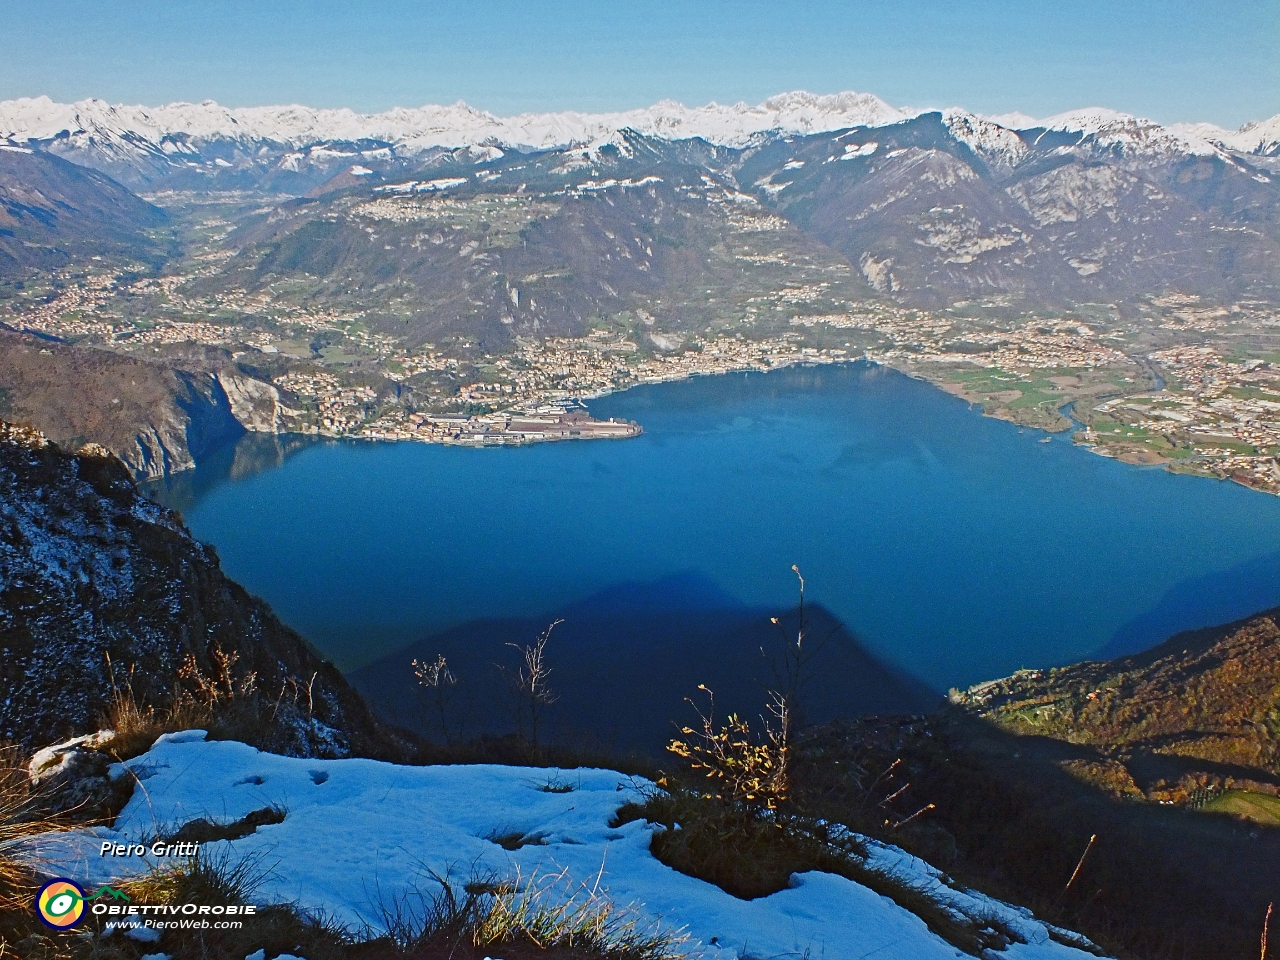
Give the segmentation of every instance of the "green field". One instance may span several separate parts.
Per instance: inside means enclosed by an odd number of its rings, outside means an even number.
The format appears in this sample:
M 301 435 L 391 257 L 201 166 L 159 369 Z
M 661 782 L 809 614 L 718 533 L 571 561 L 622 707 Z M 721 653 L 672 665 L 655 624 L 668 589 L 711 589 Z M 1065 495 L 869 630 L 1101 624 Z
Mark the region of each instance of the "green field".
M 1227 792 L 1206 804 L 1203 809 L 1211 812 L 1228 813 L 1258 823 L 1270 826 L 1280 826 L 1280 798 L 1246 791 L 1233 790 Z

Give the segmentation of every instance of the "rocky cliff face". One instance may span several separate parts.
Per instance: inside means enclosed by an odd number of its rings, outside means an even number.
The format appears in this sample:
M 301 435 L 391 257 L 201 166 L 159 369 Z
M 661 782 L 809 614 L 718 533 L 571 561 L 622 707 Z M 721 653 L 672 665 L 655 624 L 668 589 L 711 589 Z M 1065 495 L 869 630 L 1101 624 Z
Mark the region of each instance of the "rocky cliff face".
M 228 368 L 185 369 L 94 349 L 72 346 L 0 329 L 0 417 L 32 426 L 59 444 L 73 448 L 92 441 L 113 452 L 138 479 L 157 477 L 192 468 L 198 459 L 249 431 L 276 433 L 283 420 L 277 388 Z
M 206 677 L 217 677 L 224 658 L 234 654 L 237 683 L 254 674 L 257 690 L 285 708 L 272 713 L 272 722 L 287 722 L 294 752 L 368 748 L 379 736 L 365 706 L 336 669 L 322 659 L 262 603 L 223 575 L 215 551 L 194 540 L 177 516 L 140 496 L 123 464 L 100 447 L 89 445 L 76 455 L 64 451 L 36 431 L 0 422 L 0 736 L 32 748 L 96 730 L 106 718 L 114 684 L 128 684 L 141 705 L 164 706 L 194 669 Z
M 223 371 L 216 375 L 217 383 L 227 400 L 232 415 L 243 428 L 251 432 L 278 433 L 283 429 L 283 411 L 278 390 L 272 385 L 252 378 Z

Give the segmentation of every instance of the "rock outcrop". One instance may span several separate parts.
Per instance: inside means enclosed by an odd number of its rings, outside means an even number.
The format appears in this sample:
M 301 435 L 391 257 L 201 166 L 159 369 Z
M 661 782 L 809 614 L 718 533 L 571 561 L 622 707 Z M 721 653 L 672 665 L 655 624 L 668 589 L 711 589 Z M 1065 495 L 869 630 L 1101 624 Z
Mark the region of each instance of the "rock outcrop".
M 275 386 L 246 376 L 221 371 L 216 377 L 217 381 L 228 401 L 231 413 L 243 428 L 251 432 L 268 433 L 279 433 L 283 430 L 285 409 L 281 405 L 279 392 Z
M 264 700 L 277 706 L 268 722 L 282 726 L 276 736 L 292 753 L 366 751 L 381 737 L 363 702 L 341 675 L 259 601 L 223 575 L 215 551 L 192 538 L 177 515 L 140 496 L 123 463 L 98 448 L 88 447 L 76 454 L 66 452 L 34 430 L 0 423 L 0 737 L 32 749 L 95 731 L 105 725 L 116 692 L 125 689 L 141 708 L 169 705 L 184 686 L 229 677 L 239 686 L 251 682 Z
M 198 460 L 249 431 L 273 433 L 281 431 L 284 413 L 276 387 L 230 368 L 192 363 L 190 369 L 101 350 L 70 345 L 0 328 L 0 417 L 34 427 L 59 444 L 75 450 L 86 442 L 98 443 L 119 458 L 138 479 L 150 479 L 192 468 Z

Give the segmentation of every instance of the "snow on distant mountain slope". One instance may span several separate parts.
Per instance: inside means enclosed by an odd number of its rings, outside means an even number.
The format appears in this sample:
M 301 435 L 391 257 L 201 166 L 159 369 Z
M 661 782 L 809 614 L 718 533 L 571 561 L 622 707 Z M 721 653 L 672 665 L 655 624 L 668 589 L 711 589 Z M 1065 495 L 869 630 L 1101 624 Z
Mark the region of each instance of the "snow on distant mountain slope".
M 1239 153 L 1267 156 L 1280 156 L 1280 114 L 1267 119 L 1248 123 L 1236 131 L 1229 131 L 1208 123 L 1184 124 L 1174 125 L 1168 129 L 1184 135 L 1198 137 Z
M 1261 154 L 1269 156 L 1280 154 L 1280 113 L 1266 120 L 1247 123 L 1226 141 L 1226 145 L 1242 152 Z
M 860 126 L 882 126 L 918 116 L 923 110 L 894 108 L 874 95 L 849 92 L 822 96 L 800 91 L 780 94 L 758 105 L 713 103 L 691 108 L 669 99 L 642 109 L 609 113 L 529 113 L 503 118 L 461 102 L 360 114 L 348 109 L 316 109 L 295 105 L 230 109 L 212 101 L 170 104 L 156 107 L 116 105 L 93 99 L 63 105 L 43 96 L 0 102 L 0 139 L 21 142 L 63 139 L 74 145 L 127 155 L 153 151 L 168 156 L 196 152 L 193 144 L 222 140 L 244 143 L 269 142 L 298 148 L 317 143 L 373 140 L 394 144 L 402 153 L 417 153 L 432 147 L 456 147 L 487 143 L 541 149 L 600 140 L 627 128 L 666 140 L 699 137 L 720 145 L 741 146 L 763 131 L 802 134 Z M 1265 153 L 1280 147 L 1280 116 L 1249 124 L 1234 133 L 1204 123 L 1167 126 L 1105 108 L 1085 108 L 1038 121 L 1019 112 L 983 117 L 952 108 L 947 117 L 970 117 L 970 126 L 988 125 L 979 137 L 984 144 L 1001 135 L 993 131 L 1033 128 L 1079 132 L 1101 144 L 1141 151 L 1212 153 L 1218 144 L 1243 152 Z
M 1008 172 L 1028 154 L 1028 146 L 1016 133 L 1004 126 L 954 108 L 943 112 L 944 122 L 953 136 L 971 148 L 995 172 Z
M 1040 121 L 1024 113 L 1017 111 L 996 115 L 978 114 L 980 118 L 999 125 L 1011 130 L 1022 130 L 1034 128 L 1040 125 Z
M 300 195 L 317 188 L 356 165 L 387 178 L 411 172 L 424 163 L 468 161 L 459 154 L 440 159 L 445 151 L 484 149 L 469 159 L 479 162 L 510 150 L 621 146 L 628 131 L 668 141 L 701 138 L 720 147 L 745 147 L 773 136 L 800 136 L 856 127 L 886 127 L 921 116 L 925 110 L 893 107 L 873 95 L 849 92 L 830 95 L 790 92 L 755 105 L 711 103 L 693 108 L 668 100 L 640 109 L 609 113 L 530 113 L 503 118 L 461 102 L 362 114 L 349 109 L 315 109 L 298 105 L 228 108 L 211 101 L 149 107 L 110 104 L 97 99 L 62 105 L 44 97 L 0 102 L 0 144 L 38 148 L 105 173 L 133 189 L 253 189 Z M 1280 120 L 1273 118 L 1232 133 L 1203 125 L 1168 127 L 1102 107 L 1075 111 L 1040 121 L 1018 113 L 986 118 L 955 108 L 941 112 L 951 134 L 969 146 L 998 178 L 1009 174 L 1036 149 L 1071 150 L 1081 155 L 1132 165 L 1163 164 L 1190 156 L 1230 158 L 1230 153 L 1280 154 Z M 1013 131 L 1038 128 L 1052 134 L 1030 143 Z
M 200 104 L 178 103 L 157 107 L 113 105 L 97 99 L 62 105 L 44 97 L 0 102 L 0 139 L 47 141 L 62 136 L 86 146 L 113 144 L 123 153 L 156 150 L 169 154 L 191 151 L 187 143 L 226 140 L 241 142 L 266 141 L 300 147 L 317 142 L 376 140 L 394 144 L 403 152 L 416 153 L 432 147 L 454 147 L 491 142 L 517 147 L 545 148 L 592 141 L 627 128 L 666 139 L 701 137 L 718 144 L 739 145 L 765 130 L 798 133 L 898 122 L 911 116 L 868 94 L 846 93 L 824 96 L 795 92 L 774 97 L 757 106 L 709 104 L 695 109 L 668 100 L 640 110 L 601 114 L 570 112 L 499 117 L 460 102 L 447 106 L 397 108 L 380 114 L 362 115 L 348 109 L 319 110 L 298 106 L 253 107 L 233 110 L 208 100 Z
M 1081 145 L 1088 141 L 1098 146 L 1119 151 L 1129 157 L 1174 157 L 1188 155 L 1210 156 L 1220 153 L 1220 147 L 1197 136 L 1158 124 L 1153 121 L 1106 108 L 1092 107 L 1059 114 L 1041 121 L 1040 126 L 1047 130 L 1080 134 Z

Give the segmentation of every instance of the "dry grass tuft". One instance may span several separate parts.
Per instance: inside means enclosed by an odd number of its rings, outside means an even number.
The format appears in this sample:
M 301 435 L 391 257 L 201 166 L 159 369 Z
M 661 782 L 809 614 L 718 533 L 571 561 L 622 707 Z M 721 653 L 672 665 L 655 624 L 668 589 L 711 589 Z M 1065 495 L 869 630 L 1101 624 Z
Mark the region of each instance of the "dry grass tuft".
M 286 953 L 304 956 L 311 960 L 345 960 L 356 942 L 346 929 L 324 917 L 311 915 L 287 905 L 259 906 L 255 914 L 244 917 L 242 929 L 224 930 L 178 929 L 166 931 L 155 948 L 177 960 L 241 960 L 260 948 L 270 957 Z M 167 870 L 155 872 L 121 885 L 125 893 L 134 901 L 150 904 L 213 903 L 249 904 L 274 867 L 259 856 L 240 857 L 230 852 L 213 855 L 199 854 Z M 118 937 L 96 937 L 75 960 L 115 959 L 101 952 L 123 941 Z
M 30 871 L 23 861 L 16 858 L 17 848 L 34 835 L 58 828 L 56 822 L 47 813 L 38 791 L 30 782 L 24 756 L 17 748 L 10 746 L 0 747 L 0 909 L 10 909 L 14 896 L 25 890 Z
M 620 809 L 610 825 L 615 827 L 640 818 L 668 828 L 654 836 L 651 848 L 657 858 L 678 871 L 707 881 L 740 899 L 755 899 L 788 888 L 792 873 L 814 870 L 843 874 L 848 863 L 866 851 L 852 839 L 830 834 L 821 823 L 761 816 L 741 805 L 727 804 L 669 783 L 668 789 L 654 792 L 643 805 L 627 804 Z
M 384 944 L 388 952 L 376 951 L 378 958 L 432 958 L 482 956 L 481 950 L 503 949 L 505 956 L 561 955 L 586 960 L 679 960 L 686 937 L 679 931 L 666 932 L 619 907 L 589 887 L 560 891 L 563 875 L 535 878 L 526 883 L 501 883 L 491 880 L 466 883 L 459 894 L 447 876 L 427 875 L 441 889 L 436 895 L 415 897 L 417 908 L 404 898 L 382 916 L 388 934 L 367 943 L 372 949 Z
M 162 734 L 192 729 L 206 729 L 211 739 L 234 739 L 271 752 L 291 754 L 298 730 L 289 731 L 290 721 L 301 721 L 302 727 L 313 716 L 312 687 L 288 680 L 274 701 L 261 695 L 256 673 L 237 670 L 238 653 L 225 654 L 217 645 L 210 652 L 212 670 L 206 674 L 192 655 L 188 655 L 178 670 L 178 682 L 166 702 L 159 705 L 145 702 L 135 694 L 132 669 L 119 677 L 108 656 L 108 672 L 112 698 L 103 722 L 115 735 L 101 749 L 119 761 L 144 754 Z
M 66 823 L 51 814 L 40 790 L 32 785 L 28 773 L 25 756 L 15 746 L 0 746 L 0 958 L 15 956 L 15 944 L 30 943 L 31 936 L 40 934 L 31 905 L 38 886 L 35 868 L 28 855 L 19 857 L 18 852 L 36 835 L 63 829 Z
M 459 887 L 447 878 L 429 872 L 424 878 L 435 892 L 405 895 L 383 910 L 377 927 L 355 932 L 326 918 L 309 915 L 288 905 L 259 907 L 240 930 L 169 930 L 155 947 L 177 960 L 239 960 L 261 948 L 269 956 L 288 953 L 314 960 L 446 960 L 477 960 L 498 950 L 509 960 L 548 956 L 585 960 L 679 960 L 684 937 L 678 932 L 666 932 L 619 908 L 590 888 L 562 889 L 563 876 L 534 878 L 528 883 L 475 879 Z M 145 903 L 249 903 L 271 870 L 262 860 L 197 856 L 172 870 L 158 872 L 125 885 L 127 895 Z M 98 938 L 84 959 L 116 960 L 99 952 L 120 938 Z

